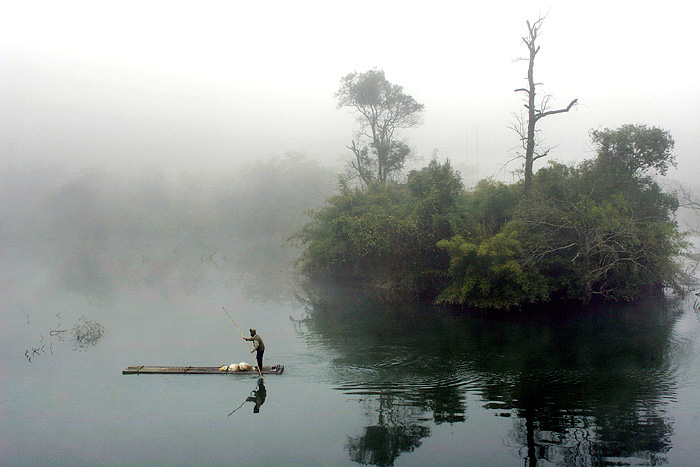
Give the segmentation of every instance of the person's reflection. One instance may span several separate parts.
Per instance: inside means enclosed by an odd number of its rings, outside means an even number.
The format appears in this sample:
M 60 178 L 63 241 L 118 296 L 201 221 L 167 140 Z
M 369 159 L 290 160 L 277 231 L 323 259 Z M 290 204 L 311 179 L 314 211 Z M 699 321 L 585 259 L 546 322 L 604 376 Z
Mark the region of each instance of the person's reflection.
M 263 379 L 259 378 L 257 383 L 257 387 L 252 391 L 250 396 L 246 400 L 246 402 L 250 401 L 255 403 L 253 410 L 253 413 L 259 413 L 260 408 L 265 401 L 266 395 L 266 390 Z
M 253 413 L 259 413 L 261 407 L 265 401 L 267 392 L 262 378 L 259 378 L 256 387 L 250 394 L 238 407 L 227 415 L 230 416 L 237 411 L 247 402 L 254 402 Z

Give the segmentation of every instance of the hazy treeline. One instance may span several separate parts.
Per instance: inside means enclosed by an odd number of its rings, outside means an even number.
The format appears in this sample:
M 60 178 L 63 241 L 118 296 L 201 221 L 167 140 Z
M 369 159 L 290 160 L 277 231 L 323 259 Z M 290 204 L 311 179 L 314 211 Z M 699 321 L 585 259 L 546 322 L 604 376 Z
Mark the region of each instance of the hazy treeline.
M 289 154 L 284 157 L 250 162 L 226 174 L 182 173 L 170 178 L 159 167 L 145 166 L 136 176 L 125 176 L 98 168 L 87 168 L 75 173 L 61 168 L 11 169 L 0 173 L 0 221 L 2 225 L 2 244 L 11 244 L 50 240 L 69 243 L 77 241 L 104 244 L 114 238 L 138 240 L 176 236 L 186 240 L 200 241 L 211 237 L 285 239 L 304 222 L 304 211 L 322 202 L 332 192 L 337 178 L 333 171 L 300 154 Z
M 334 190 L 337 178 L 334 171 L 301 154 L 288 154 L 283 157 L 251 161 L 220 175 L 184 173 L 169 177 L 159 167 L 145 166 L 135 174 L 122 174 L 99 168 L 89 168 L 76 172 L 58 168 L 8 169 L 0 173 L 0 246 L 16 252 L 20 248 L 21 258 L 34 257 L 51 269 L 63 286 L 73 291 L 102 299 L 108 296 L 116 280 L 125 280 L 140 286 L 154 286 L 161 290 L 176 287 L 180 290 L 201 283 L 210 270 L 224 272 L 270 269 L 286 270 L 297 254 L 287 239 L 306 222 L 305 210 L 321 204 Z

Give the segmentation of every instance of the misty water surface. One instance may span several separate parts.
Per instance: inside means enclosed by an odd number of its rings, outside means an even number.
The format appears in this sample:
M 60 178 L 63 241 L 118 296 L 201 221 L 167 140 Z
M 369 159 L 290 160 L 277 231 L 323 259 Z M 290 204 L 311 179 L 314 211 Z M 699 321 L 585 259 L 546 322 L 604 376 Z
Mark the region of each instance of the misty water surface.
M 118 251 L 85 275 L 65 273 L 44 263 L 45 257 L 16 246 L 3 251 L 2 379 L 2 458 L 7 465 L 337 465 L 524 465 L 597 465 L 613 461 L 655 466 L 667 459 L 671 465 L 693 465 L 698 451 L 698 358 L 700 323 L 691 302 L 656 300 L 639 307 L 596 310 L 583 317 L 570 319 L 463 316 L 430 309 L 386 310 L 347 290 L 322 298 L 272 274 L 252 277 L 225 265 L 213 265 L 202 248 L 144 248 Z M 256 388 L 255 376 L 164 375 L 122 376 L 120 370 L 134 364 L 217 365 L 253 360 L 221 306 L 226 306 L 242 328 L 256 326 L 267 343 L 266 362 L 285 364 L 285 374 L 265 377 L 267 397 L 258 414 L 246 400 Z M 105 330 L 92 345 L 83 345 L 74 337 L 84 323 L 98 323 Z M 104 268 L 109 264 L 146 275 L 135 282 L 111 276 Z M 143 262 L 162 262 L 152 272 Z M 265 286 L 285 293 L 267 294 Z
M 91 176 L 69 185 L 57 184 L 29 209 L 7 204 L 1 262 L 0 335 L 0 462 L 4 465 L 115 465 L 198 465 L 425 466 L 477 465 L 492 466 L 696 465 L 700 455 L 700 322 L 692 294 L 686 300 L 656 298 L 638 306 L 598 308 L 576 318 L 568 309 L 550 316 L 460 315 L 422 306 L 394 309 L 377 305 L 352 287 L 310 287 L 289 271 L 294 253 L 273 227 L 254 229 L 276 218 L 243 223 L 235 220 L 256 212 L 242 204 L 222 204 L 234 214 L 225 226 L 215 219 L 224 209 L 209 199 L 210 210 L 192 209 L 197 202 L 171 204 L 174 194 L 163 188 L 150 194 L 163 204 L 122 203 Z M 224 305 L 242 329 L 256 327 L 266 342 L 265 364 L 285 364 L 285 374 L 265 377 L 266 398 L 256 414 L 250 398 L 259 387 L 255 376 L 165 375 L 121 375 L 129 365 L 220 365 L 254 360 L 223 309 Z M 189 207 L 196 222 L 177 223 Z M 268 206 L 285 206 L 283 198 L 267 197 Z

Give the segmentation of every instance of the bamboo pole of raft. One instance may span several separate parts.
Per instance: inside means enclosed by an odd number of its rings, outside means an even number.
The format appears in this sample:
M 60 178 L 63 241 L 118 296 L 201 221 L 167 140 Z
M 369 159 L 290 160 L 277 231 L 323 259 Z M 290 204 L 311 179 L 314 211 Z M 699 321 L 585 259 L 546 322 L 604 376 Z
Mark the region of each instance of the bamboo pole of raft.
M 237 329 L 238 329 L 241 336 L 244 340 L 245 341 L 250 353 L 252 353 L 253 349 L 251 348 L 241 330 L 238 326 L 235 321 L 225 308 L 225 307 L 222 306 L 222 308 L 229 317 Z M 265 379 L 264 378 L 261 371 L 262 369 L 258 366 L 257 366 L 259 374 L 261 379 Z

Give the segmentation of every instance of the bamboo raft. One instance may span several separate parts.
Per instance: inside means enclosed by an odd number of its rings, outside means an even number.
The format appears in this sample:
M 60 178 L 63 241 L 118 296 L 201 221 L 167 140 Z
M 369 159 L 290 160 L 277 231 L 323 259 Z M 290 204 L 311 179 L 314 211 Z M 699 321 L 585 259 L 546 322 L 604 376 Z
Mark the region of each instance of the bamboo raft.
M 232 371 L 222 370 L 218 367 L 176 366 L 130 366 L 121 372 L 124 374 L 212 374 L 222 374 L 233 375 L 240 374 L 259 375 L 258 370 L 254 368 L 247 370 Z M 281 374 L 284 370 L 284 365 L 276 365 L 272 366 L 262 366 L 262 374 Z

